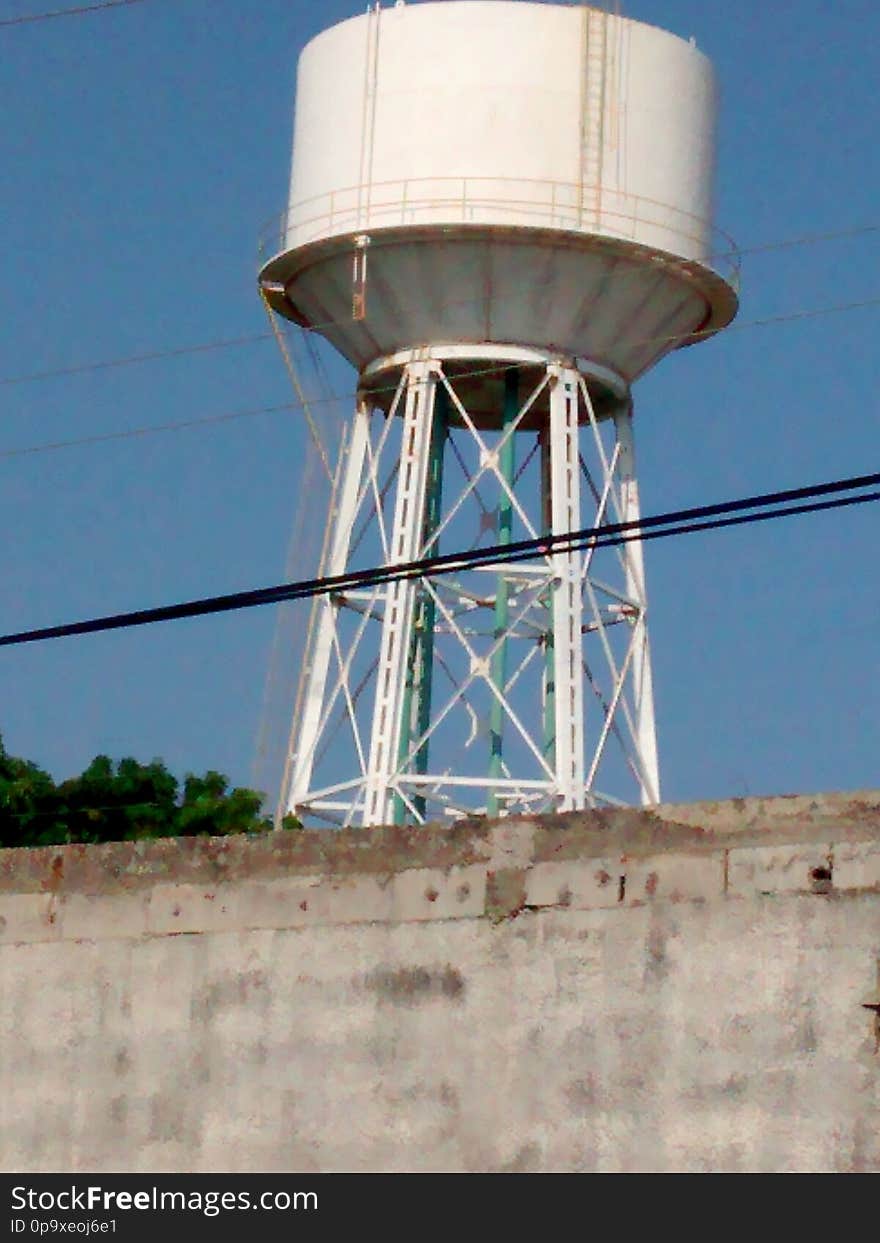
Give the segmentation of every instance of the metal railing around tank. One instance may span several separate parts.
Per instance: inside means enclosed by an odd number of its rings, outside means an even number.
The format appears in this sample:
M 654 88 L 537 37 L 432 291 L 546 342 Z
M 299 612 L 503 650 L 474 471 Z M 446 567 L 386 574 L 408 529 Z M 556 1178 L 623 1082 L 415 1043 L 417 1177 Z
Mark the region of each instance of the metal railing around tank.
M 422 177 L 346 187 L 296 202 L 266 224 L 260 235 L 260 254 L 264 258 L 329 237 L 391 227 L 446 224 L 514 225 L 598 234 L 643 244 L 707 265 L 738 290 L 741 266 L 740 252 L 732 238 L 697 215 L 667 203 L 603 186 L 597 189 L 572 183 L 505 177 Z

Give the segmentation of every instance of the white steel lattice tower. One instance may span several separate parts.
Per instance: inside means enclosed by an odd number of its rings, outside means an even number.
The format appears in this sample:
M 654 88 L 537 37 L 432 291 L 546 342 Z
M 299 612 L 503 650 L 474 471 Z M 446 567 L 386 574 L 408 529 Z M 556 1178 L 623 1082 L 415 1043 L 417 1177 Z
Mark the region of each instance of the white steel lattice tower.
M 735 270 L 718 264 L 733 253 L 727 241 L 713 248 L 711 195 L 715 95 L 711 65 L 692 43 L 602 9 L 498 0 L 452 0 L 372 9 L 314 38 L 300 58 L 291 193 L 277 252 L 259 274 L 263 294 L 276 312 L 324 335 L 359 372 L 358 399 L 336 474 L 322 575 L 616 524 L 638 522 L 640 510 L 633 446 L 631 384 L 666 354 L 724 328 L 736 314 Z M 610 802 L 660 800 L 642 544 L 599 542 L 584 547 L 546 546 L 523 560 L 503 560 L 341 593 L 315 601 L 280 808 L 319 822 L 375 825 L 481 812 L 568 810 Z

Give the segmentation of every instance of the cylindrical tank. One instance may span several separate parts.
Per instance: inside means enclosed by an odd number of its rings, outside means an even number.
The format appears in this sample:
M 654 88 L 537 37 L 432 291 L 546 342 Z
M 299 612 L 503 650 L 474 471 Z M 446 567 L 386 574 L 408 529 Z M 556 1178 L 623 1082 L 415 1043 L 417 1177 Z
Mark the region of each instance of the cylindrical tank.
M 488 344 L 532 347 L 567 356 L 627 386 L 668 351 L 724 327 L 736 314 L 735 280 L 725 265 L 732 247 L 712 232 L 712 187 L 716 91 L 711 63 L 692 43 L 645 24 L 584 6 L 528 3 L 521 0 L 446 0 L 378 8 L 326 30 L 306 45 L 299 62 L 290 200 L 272 257 L 261 273 L 261 284 L 276 310 L 323 333 L 359 371 L 401 351 L 448 342 L 475 348 Z

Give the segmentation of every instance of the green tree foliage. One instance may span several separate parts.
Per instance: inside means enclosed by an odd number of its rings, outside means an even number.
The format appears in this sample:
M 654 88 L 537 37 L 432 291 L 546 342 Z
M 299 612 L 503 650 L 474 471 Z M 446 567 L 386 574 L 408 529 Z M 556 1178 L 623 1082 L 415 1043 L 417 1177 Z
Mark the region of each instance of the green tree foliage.
M 38 844 L 40 834 L 44 832 L 50 835 L 64 827 L 56 821 L 55 785 L 50 775 L 31 763 L 8 755 L 0 737 L 0 845 L 11 846 Z
M 239 831 L 237 825 L 255 823 L 258 819 L 262 800 L 260 795 L 251 790 L 243 788 L 228 790 L 228 780 L 223 774 L 210 770 L 203 778 L 188 774 L 184 782 L 182 806 L 178 809 L 176 820 L 181 835 L 192 835 L 206 833 L 222 835 Z
M 97 756 L 81 775 L 57 784 L 36 764 L 8 755 L 0 736 L 0 847 L 55 845 L 74 842 L 89 843 L 175 836 L 219 835 L 268 832 L 272 827 L 271 820 L 261 815 L 262 795 L 241 786 L 230 789 L 227 777 L 211 770 L 203 776 L 186 775 L 181 789 L 176 779 L 159 759 L 145 765 L 130 757 L 115 762 L 106 756 Z M 287 815 L 283 822 L 283 829 L 301 828 L 296 818 Z

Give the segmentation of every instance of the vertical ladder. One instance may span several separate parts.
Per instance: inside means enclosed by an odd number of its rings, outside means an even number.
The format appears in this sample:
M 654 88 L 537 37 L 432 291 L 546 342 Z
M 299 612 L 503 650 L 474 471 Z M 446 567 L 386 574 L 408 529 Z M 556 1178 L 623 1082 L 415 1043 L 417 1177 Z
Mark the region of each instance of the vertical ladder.
M 381 5 L 379 0 L 369 6 L 367 13 L 365 61 L 362 108 L 361 146 L 357 198 L 357 229 L 367 228 L 369 221 L 376 112 Z
M 580 227 L 586 229 L 598 228 L 601 219 L 602 195 L 601 185 L 605 136 L 606 90 L 609 33 L 609 15 L 606 10 L 584 5 L 582 11 L 581 118 L 580 186 L 579 191 Z
M 367 9 L 365 61 L 362 106 L 361 146 L 357 192 L 357 229 L 362 230 L 368 228 L 371 208 L 371 196 L 378 82 L 379 45 L 381 14 L 381 0 L 375 0 Z M 370 236 L 362 231 L 356 236 L 352 272 L 352 318 L 357 322 L 366 318 L 367 248 Z

